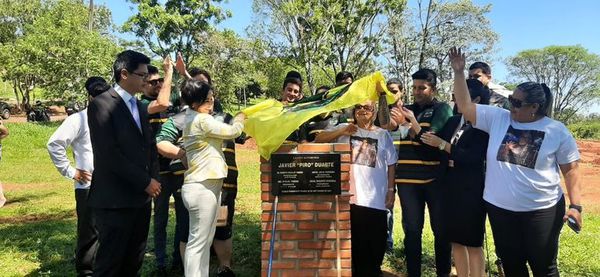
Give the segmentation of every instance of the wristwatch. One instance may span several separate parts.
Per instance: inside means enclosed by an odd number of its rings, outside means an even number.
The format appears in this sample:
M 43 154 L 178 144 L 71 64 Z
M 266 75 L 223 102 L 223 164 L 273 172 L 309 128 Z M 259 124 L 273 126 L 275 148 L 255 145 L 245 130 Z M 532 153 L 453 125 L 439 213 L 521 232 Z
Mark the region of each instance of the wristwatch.
M 441 151 L 445 150 L 445 147 L 447 143 L 445 142 L 447 141 L 442 141 L 438 147 L 440 151 L 441 149 Z
M 571 204 L 569 205 L 569 209 L 574 209 L 578 211 L 580 214 L 582 211 L 582 207 L 581 205 Z

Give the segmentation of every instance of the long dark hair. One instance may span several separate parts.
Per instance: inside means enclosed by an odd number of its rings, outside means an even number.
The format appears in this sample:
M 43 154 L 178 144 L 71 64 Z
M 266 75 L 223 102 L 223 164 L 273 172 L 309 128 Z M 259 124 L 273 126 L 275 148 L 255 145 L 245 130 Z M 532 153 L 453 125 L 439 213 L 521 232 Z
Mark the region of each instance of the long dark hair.
M 525 103 L 535 103 L 539 104 L 539 108 L 536 112 L 537 115 L 544 116 L 549 116 L 552 108 L 553 96 L 548 86 L 544 83 L 529 82 L 525 82 L 518 85 L 517 88 L 518 89 L 525 93 Z

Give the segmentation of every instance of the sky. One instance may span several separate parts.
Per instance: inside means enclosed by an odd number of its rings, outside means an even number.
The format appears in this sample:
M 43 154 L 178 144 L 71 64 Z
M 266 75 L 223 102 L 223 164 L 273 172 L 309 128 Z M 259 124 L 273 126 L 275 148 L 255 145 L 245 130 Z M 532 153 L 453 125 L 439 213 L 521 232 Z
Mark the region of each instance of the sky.
M 515 55 L 522 50 L 542 48 L 551 45 L 574 45 L 578 44 L 586 48 L 591 52 L 600 55 L 600 0 L 498 0 L 494 1 L 486 0 L 473 0 L 477 5 L 492 4 L 491 12 L 487 16 L 490 21 L 492 29 L 499 34 L 499 40 L 497 46 L 497 51 L 493 54 L 494 60 L 491 61 L 493 78 L 497 82 L 512 81 L 504 63 L 507 58 Z M 221 23 L 218 27 L 231 29 L 242 36 L 246 36 L 245 30 L 252 22 L 252 0 L 229 0 L 229 2 L 222 5 L 225 9 L 231 10 L 233 16 Z M 96 0 L 95 3 L 104 4 L 112 10 L 114 23 L 121 25 L 130 16 L 135 13 L 130 9 L 131 4 L 123 0 Z M 596 105 L 590 112 L 600 112 L 600 105 Z M 408 0 L 409 6 L 414 6 L 417 0 Z

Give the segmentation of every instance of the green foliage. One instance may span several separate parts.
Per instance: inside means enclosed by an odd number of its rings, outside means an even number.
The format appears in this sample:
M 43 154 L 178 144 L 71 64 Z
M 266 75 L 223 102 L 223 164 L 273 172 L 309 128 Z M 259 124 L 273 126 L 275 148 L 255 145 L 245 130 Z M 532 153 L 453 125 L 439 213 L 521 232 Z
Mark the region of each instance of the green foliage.
M 508 59 L 509 71 L 519 81 L 533 81 L 547 84 L 554 96 L 553 111 L 553 117 L 567 123 L 574 115 L 600 100 L 600 55 L 592 53 L 580 45 L 574 46 L 550 46 L 540 49 L 525 50 Z
M 19 37 L 12 43 L 0 45 L 0 57 L 4 62 L 4 70 L 0 73 L 5 80 L 13 80 L 22 95 L 22 104 L 28 104 L 31 91 L 35 88 L 44 88 L 45 97 L 66 100 L 82 100 L 87 97 L 83 89 L 83 85 L 89 76 L 98 76 L 109 77 L 114 57 L 120 50 L 112 39 L 105 34 L 110 25 L 110 12 L 105 8 L 100 7 L 97 16 L 104 17 L 97 20 L 96 29 L 88 30 L 89 23 L 88 10 L 80 1 L 72 0 L 59 0 L 57 1 L 44 1 L 40 13 L 34 20 L 23 27 L 23 35 Z
M 575 138 L 580 139 L 600 139 L 600 120 L 589 120 L 587 121 L 583 121 L 576 123 L 567 125 L 569 129 Z
M 381 1 L 369 0 L 354 0 L 350 1 L 332 0 L 325 1 L 317 0 L 259 0 L 254 2 L 253 8 L 256 16 L 256 20 L 251 28 L 251 35 L 267 42 L 273 55 L 281 58 L 285 61 L 293 61 L 290 66 L 299 65 L 304 76 L 309 90 L 313 91 L 318 84 L 317 75 L 321 74 L 326 76 L 333 84 L 335 73 L 344 70 L 353 72 L 356 76 L 360 76 L 375 69 L 374 57 L 380 53 L 384 36 L 388 28 L 380 23 L 385 20 L 382 12 L 386 9 L 401 9 L 404 5 L 404 1 L 390 0 Z
M 409 85 L 411 80 L 410 75 L 420 68 L 427 67 L 436 71 L 440 83 L 439 92 L 448 93 L 451 86 L 451 69 L 448 65 L 448 50 L 454 46 L 463 48 L 468 55 L 468 62 L 483 61 L 488 61 L 498 40 L 498 36 L 493 30 L 489 21 L 486 16 L 491 10 L 491 4 L 483 5 L 477 5 L 471 0 L 447 1 L 437 1 L 431 0 L 431 9 L 420 0 L 414 10 L 388 10 L 389 35 L 387 35 L 385 56 L 389 63 L 388 69 L 391 75 L 401 79 L 405 87 Z
M 193 57 L 194 52 L 201 50 L 205 43 L 204 38 L 207 31 L 212 30 L 212 26 L 231 16 L 230 11 L 224 11 L 218 6 L 214 4 L 222 2 L 224 0 L 169 0 L 165 1 L 147 0 L 128 0 L 137 6 L 138 13 L 128 19 L 124 24 L 122 29 L 127 32 L 132 32 L 146 44 L 154 54 L 162 57 L 180 51 L 186 61 L 191 62 Z

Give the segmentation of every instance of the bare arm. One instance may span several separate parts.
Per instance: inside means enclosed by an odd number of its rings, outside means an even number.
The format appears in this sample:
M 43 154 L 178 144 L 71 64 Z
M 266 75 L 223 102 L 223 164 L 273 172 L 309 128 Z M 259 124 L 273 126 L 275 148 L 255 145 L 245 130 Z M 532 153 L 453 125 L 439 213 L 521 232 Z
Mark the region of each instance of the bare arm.
M 564 177 L 565 183 L 570 204 L 581 205 L 581 185 L 579 181 L 579 165 L 578 161 L 576 161 L 571 163 L 560 165 L 560 169 Z M 579 225 L 582 226 L 582 219 L 581 215 L 578 210 L 573 209 L 569 209 L 564 216 L 564 221 L 570 216 L 574 217 Z
M 163 69 L 165 73 L 164 80 L 163 84 L 159 93 L 156 100 L 152 101 L 148 106 L 148 114 L 155 114 L 164 111 L 168 109 L 170 105 L 170 101 L 172 81 L 173 71 L 173 63 L 168 55 L 163 62 Z
M 185 154 L 185 150 L 182 148 L 176 146 L 172 143 L 168 141 L 162 141 L 157 143 L 157 149 L 159 153 L 160 154 L 164 157 L 171 159 L 181 159 Z
M 454 47 L 450 49 L 449 54 L 451 65 L 454 71 L 454 90 L 455 102 L 458 107 L 459 111 L 464 115 L 465 120 L 471 122 L 474 126 L 476 123 L 476 105 L 472 103 L 470 97 L 466 82 L 464 71 L 465 69 L 465 56 L 462 52 L 460 48 Z
M 339 128 L 334 130 L 324 131 L 320 132 L 315 138 L 315 143 L 326 143 L 331 142 L 335 140 L 344 135 L 350 135 L 357 131 L 357 127 L 353 124 L 349 124 L 349 125 L 343 128 Z

